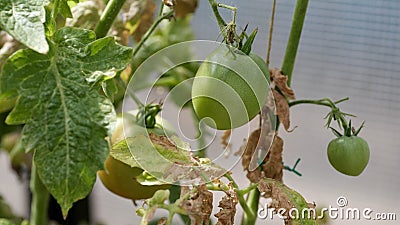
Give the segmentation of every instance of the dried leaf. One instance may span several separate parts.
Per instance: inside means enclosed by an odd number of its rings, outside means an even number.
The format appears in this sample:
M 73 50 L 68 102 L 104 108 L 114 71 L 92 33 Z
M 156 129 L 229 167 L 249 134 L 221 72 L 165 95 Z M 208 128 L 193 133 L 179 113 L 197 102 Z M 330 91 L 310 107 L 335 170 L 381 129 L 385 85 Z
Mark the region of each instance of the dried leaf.
M 99 0 L 90 0 L 88 1 L 80 2 L 75 6 L 71 9 L 72 15 L 74 15 L 70 18 L 66 18 L 66 26 L 77 27 L 93 30 L 98 23 L 100 19 L 101 12 L 104 7 L 104 4 Z
M 227 191 L 225 192 L 226 194 L 219 203 L 220 211 L 214 215 L 214 216 L 218 218 L 218 223 L 217 221 L 216 225 L 233 225 L 234 223 L 234 219 L 236 212 L 236 204 L 238 203 L 238 199 L 235 191 L 232 187 Z
M 275 180 L 282 181 L 283 171 L 282 157 L 283 145 L 283 140 L 278 136 L 274 136 L 274 140 L 265 160 L 263 161 L 265 162 L 262 166 L 264 174 L 265 173 L 266 178 L 271 178 Z
M 276 112 L 280 121 L 283 125 L 286 131 L 289 131 L 290 125 L 290 111 L 288 103 L 285 98 L 285 97 L 281 95 L 278 91 L 274 90 L 273 89 L 273 93 L 275 100 L 276 108 Z
M 222 136 L 221 139 L 221 144 L 223 145 L 224 149 L 232 147 L 231 146 L 231 144 L 229 144 L 229 139 L 231 136 L 232 130 L 225 130 L 225 131 Z
M 172 2 L 172 6 L 174 10 L 175 13 L 175 17 L 179 18 L 184 17 L 188 14 L 195 12 L 196 9 L 198 5 L 198 0 L 173 0 Z
M 259 137 L 261 133 L 261 129 L 257 129 L 251 133 L 247 141 L 245 141 L 244 145 L 242 145 L 241 149 L 244 149 L 242 157 L 242 165 L 244 169 L 245 170 L 249 170 L 249 166 L 252 158 L 255 152 L 256 148 L 258 144 Z
M 135 0 L 131 0 L 126 2 L 123 8 L 123 23 L 125 24 L 125 28 L 129 30 L 129 33 L 131 33 L 136 41 L 140 41 L 142 37 L 152 25 L 154 20 L 154 12 L 156 8 L 156 4 L 151 0 L 139 1 Z
M 209 224 L 213 206 L 213 196 L 212 192 L 208 191 L 205 184 L 198 186 L 195 192 L 190 193 L 190 199 L 183 201 L 183 206 L 188 213 L 188 215 L 191 220 L 191 225 L 198 225 Z M 190 191 L 189 188 L 184 186 L 181 190 L 181 197 L 188 193 Z
M 293 89 L 291 88 L 287 85 L 287 81 L 288 77 L 282 74 L 281 70 L 276 68 L 272 68 L 271 70 L 270 68 L 270 73 L 271 81 L 274 82 L 275 86 L 279 88 L 279 89 L 284 95 L 290 99 L 295 99 L 295 95 Z
M 291 219 L 289 216 L 289 212 L 292 208 L 296 208 L 302 215 L 303 209 L 308 209 L 311 205 L 305 201 L 303 197 L 297 192 L 293 190 L 286 186 L 282 183 L 273 179 L 265 178 L 260 181 L 258 186 L 259 192 L 263 193 L 263 197 L 272 198 L 272 202 L 271 202 L 269 207 L 277 209 L 282 208 L 286 210 L 283 216 L 287 216 L 287 219 L 285 219 L 285 225 L 316 225 L 316 222 L 313 218 L 311 214 L 309 220 L 308 215 L 309 210 L 305 210 L 305 215 L 303 218 L 302 216 L 297 219 Z
M 9 35 L 4 31 L 0 31 L 0 69 L 4 63 L 10 55 L 11 55 L 23 46 L 17 41 Z
M 167 223 L 167 218 L 164 217 L 162 218 L 158 221 L 157 225 L 166 225 Z

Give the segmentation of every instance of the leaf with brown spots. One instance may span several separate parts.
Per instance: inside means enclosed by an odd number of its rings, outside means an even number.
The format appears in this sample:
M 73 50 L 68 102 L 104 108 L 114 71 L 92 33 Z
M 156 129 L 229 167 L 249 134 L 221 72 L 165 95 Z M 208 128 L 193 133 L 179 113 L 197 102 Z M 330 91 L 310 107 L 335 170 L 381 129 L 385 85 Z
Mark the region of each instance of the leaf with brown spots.
M 272 201 L 269 207 L 277 209 L 282 208 L 286 210 L 283 216 L 287 216 L 287 219 L 285 219 L 285 225 L 317 225 L 316 221 L 313 218 L 313 212 L 308 210 L 311 205 L 305 201 L 305 199 L 297 192 L 291 189 L 282 183 L 272 179 L 266 178 L 259 181 L 258 188 L 265 198 L 272 198 Z M 296 208 L 299 213 L 299 219 L 289 219 L 289 212 L 292 208 Z M 303 211 L 305 216 L 302 216 Z
M 136 0 L 128 0 L 124 5 L 122 10 L 123 22 L 125 25 L 125 27 L 134 38 L 137 42 L 141 40 L 142 37 L 152 25 L 154 21 L 154 12 L 156 8 L 156 4 L 151 0 L 140 1 Z
M 236 206 L 238 202 L 238 200 L 237 195 L 235 191 L 232 187 L 227 191 L 225 191 L 226 194 L 219 203 L 218 207 L 220 207 L 221 208 L 219 212 L 214 215 L 214 216 L 218 218 L 218 223 L 217 221 L 216 225 L 233 225 L 234 223 L 234 219 L 236 212 Z
M 232 130 L 226 130 L 223 134 L 221 138 L 221 144 L 223 145 L 224 149 L 232 147 L 231 146 L 231 144 L 229 144 L 229 139 L 231 136 Z
M 279 136 L 275 136 L 272 145 L 262 166 L 264 174 L 265 173 L 266 178 L 271 178 L 275 180 L 282 181 L 283 171 L 284 165 L 283 167 L 282 161 L 283 141 Z
M 288 103 L 285 97 L 281 95 L 278 91 L 274 90 L 273 89 L 273 93 L 275 100 L 276 108 L 276 112 L 278 117 L 280 121 L 283 125 L 286 131 L 289 131 L 290 125 L 290 111 Z
M 182 204 L 183 204 L 183 208 L 187 211 L 188 215 L 191 220 L 191 225 L 198 225 L 209 224 L 213 206 L 213 196 L 212 192 L 208 191 L 205 184 L 196 187 L 196 191 L 190 193 L 190 197 L 188 200 L 184 200 Z M 181 197 L 190 192 L 189 187 L 182 187 L 181 192 Z
M 195 12 L 196 9 L 198 5 L 198 0 L 173 0 L 172 2 L 172 6 L 174 10 L 175 14 L 175 17 L 180 18 L 192 13 Z
M 284 95 L 290 99 L 295 99 L 295 95 L 293 90 L 292 88 L 288 86 L 287 81 L 288 77 L 282 74 L 281 70 L 277 68 L 273 68 L 271 69 L 270 70 L 270 74 L 271 80 L 275 85 Z

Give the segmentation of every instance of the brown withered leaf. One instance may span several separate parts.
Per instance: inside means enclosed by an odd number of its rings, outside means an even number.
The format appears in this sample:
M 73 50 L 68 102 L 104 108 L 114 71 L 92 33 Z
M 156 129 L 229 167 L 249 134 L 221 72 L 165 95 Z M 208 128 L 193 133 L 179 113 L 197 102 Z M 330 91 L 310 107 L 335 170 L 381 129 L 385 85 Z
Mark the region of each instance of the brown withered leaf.
M 198 5 L 198 0 L 173 0 L 172 2 L 172 6 L 174 10 L 175 14 L 175 17 L 180 18 L 184 17 L 188 14 L 195 12 L 196 9 Z
M 308 215 L 302 216 L 298 219 L 294 220 L 290 219 L 289 212 L 292 208 L 296 208 L 298 212 L 303 212 L 303 209 L 307 209 L 311 206 L 314 206 L 314 204 L 307 203 L 303 197 L 297 192 L 291 189 L 279 181 L 274 180 L 272 179 L 266 178 L 259 181 L 258 187 L 259 191 L 263 194 L 263 196 L 267 198 L 271 198 L 272 200 L 269 207 L 272 208 L 282 208 L 286 210 L 283 216 L 286 216 L 285 223 L 287 225 L 297 225 L 304 224 L 313 225 L 317 225 L 314 219 L 308 219 Z
M 258 144 L 259 137 L 261 132 L 261 129 L 256 129 L 258 130 L 254 130 L 250 135 L 247 140 L 245 140 L 243 145 L 241 147 L 241 151 L 243 151 L 242 160 L 242 165 L 244 169 L 245 170 L 249 170 L 249 166 L 252 158 L 256 150 L 256 148 Z
M 265 177 L 274 179 L 275 180 L 282 181 L 283 171 L 284 165 L 283 167 L 282 161 L 283 141 L 280 137 L 276 135 L 274 138 L 274 140 L 265 160 L 264 159 L 264 163 L 262 166 L 264 174 L 265 172 Z
M 289 131 L 290 125 L 290 109 L 288 103 L 285 98 L 285 97 L 281 95 L 278 91 L 274 90 L 273 89 L 273 93 L 275 100 L 276 108 L 276 112 L 280 121 L 283 125 L 286 131 Z
M 293 89 L 291 88 L 287 85 L 287 81 L 288 77 L 282 74 L 281 70 L 277 68 L 272 68 L 271 70 L 270 68 L 270 73 L 271 81 L 274 82 L 275 86 L 287 97 L 290 99 L 295 99 L 295 95 Z
M 136 41 L 140 41 L 142 37 L 152 25 L 154 20 L 154 12 L 156 8 L 156 4 L 151 0 L 140 1 L 134 0 L 129 0 L 124 4 L 122 16 L 123 16 L 123 22 L 125 25 L 124 27 L 131 33 Z
M 254 183 L 258 182 L 260 179 L 264 177 L 264 175 L 263 171 L 257 169 L 253 170 L 249 169 L 252 158 L 255 157 L 256 147 L 257 149 L 259 138 L 261 133 L 261 129 L 260 128 L 258 129 L 253 131 L 250 135 L 248 139 L 243 142 L 245 143 L 241 146 L 241 150 L 238 150 L 243 152 L 242 157 L 242 163 L 243 169 L 247 171 L 246 175 L 249 180 Z
M 13 38 L 4 31 L 0 31 L 0 67 L 4 64 L 8 57 L 18 50 L 23 47 L 20 43 Z
M 236 212 L 236 205 L 238 201 L 237 195 L 235 191 L 232 187 L 227 191 L 225 192 L 226 194 L 219 203 L 218 207 L 220 207 L 221 208 L 219 212 L 214 215 L 214 216 L 218 218 L 216 225 L 233 225 L 234 223 L 234 219 Z
M 229 147 L 232 145 L 230 144 L 229 143 L 229 139 L 231 136 L 232 130 L 226 130 L 223 134 L 221 138 L 221 144 L 223 145 L 224 149 Z
M 191 191 L 188 187 L 182 187 L 181 192 L 181 197 L 190 192 L 190 198 L 182 203 L 184 208 L 188 213 L 188 215 L 191 220 L 191 225 L 198 225 L 209 224 L 213 206 L 212 201 L 213 203 L 213 196 L 212 192 L 208 191 L 205 184 L 197 186 L 195 193 Z
M 167 224 L 167 218 L 164 217 L 162 218 L 158 221 L 157 225 L 163 225 Z

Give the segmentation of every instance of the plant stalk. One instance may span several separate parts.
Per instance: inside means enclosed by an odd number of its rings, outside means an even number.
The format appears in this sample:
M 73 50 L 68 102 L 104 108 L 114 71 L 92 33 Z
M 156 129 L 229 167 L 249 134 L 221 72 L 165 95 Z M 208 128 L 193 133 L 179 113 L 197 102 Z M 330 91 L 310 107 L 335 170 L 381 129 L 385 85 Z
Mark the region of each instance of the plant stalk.
M 227 24 L 224 20 L 220 14 L 218 10 L 219 3 L 218 3 L 214 0 L 209 0 L 209 4 L 210 4 L 213 11 L 215 17 L 217 21 L 220 30 L 223 34 L 223 32 Z
M 152 25 L 142 38 L 135 48 L 133 52 L 133 57 L 136 55 L 145 42 L 151 35 L 157 27 L 161 21 L 162 21 L 165 19 L 170 18 L 173 14 L 175 12 L 171 11 L 167 13 L 157 18 L 157 19 Z
M 38 175 L 35 165 L 32 166 L 31 175 L 30 188 L 32 193 L 31 212 L 30 225 L 40 225 L 47 224 L 47 215 L 49 198 L 49 194 L 46 188 L 43 184 Z
M 297 0 L 293 17 L 292 22 L 291 29 L 286 49 L 286 51 L 281 69 L 284 75 L 288 76 L 287 82 L 289 86 L 291 85 L 292 73 L 294 68 L 297 51 L 301 35 L 302 30 L 307 9 L 308 4 L 308 0 Z
M 95 28 L 94 32 L 95 31 L 97 38 L 101 38 L 106 36 L 112 25 L 115 19 L 118 15 L 121 9 L 125 2 L 125 0 L 110 0 L 107 4 L 101 17 L 99 22 Z
M 242 221 L 242 225 L 253 225 L 256 223 L 257 217 L 258 206 L 260 195 L 260 193 L 258 189 L 254 189 L 248 193 L 247 204 L 249 207 L 252 213 L 251 214 L 247 213 L 244 213 Z

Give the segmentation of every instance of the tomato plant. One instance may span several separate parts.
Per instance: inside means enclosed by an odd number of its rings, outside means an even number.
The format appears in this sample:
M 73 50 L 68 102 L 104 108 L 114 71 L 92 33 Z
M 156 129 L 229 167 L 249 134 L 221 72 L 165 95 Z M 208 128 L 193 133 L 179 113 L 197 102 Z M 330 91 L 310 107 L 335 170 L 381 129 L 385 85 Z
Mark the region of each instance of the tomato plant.
M 106 188 L 118 195 L 133 200 L 145 199 L 145 203 L 135 211 L 142 219 L 141 224 L 148 224 L 158 208 L 168 210 L 168 218 L 158 218 L 158 223 L 171 225 L 175 214 L 194 224 L 209 224 L 213 207 L 213 191 L 223 192 L 225 196 L 220 200 L 220 212 L 214 215 L 218 220 L 217 224 L 234 224 L 237 203 L 243 211 L 242 225 L 256 224 L 258 207 L 260 198 L 270 198 L 281 208 L 301 210 L 310 206 L 303 196 L 284 184 L 282 178 L 284 169 L 301 176 L 295 168 L 300 160 L 292 167 L 283 164 L 283 139 L 278 136 L 279 125 L 290 131 L 290 108 L 303 103 L 330 107 L 327 124 L 339 137 L 328 144 L 328 159 L 335 169 L 347 175 L 359 176 L 369 162 L 369 148 L 367 142 L 357 136 L 361 128 L 354 132 L 346 117 L 351 115 L 341 112 L 337 105 L 348 98 L 334 102 L 328 98 L 317 100 L 296 100 L 291 84 L 292 74 L 308 4 L 308 0 L 297 0 L 285 55 L 281 69 L 270 68 L 269 57 L 265 60 L 251 51 L 258 29 L 248 35 L 246 26 L 238 33 L 236 17 L 239 9 L 213 0 L 208 1 L 223 40 L 198 66 L 190 49 L 181 49 L 175 55 L 185 62 L 168 71 L 163 71 L 158 80 L 145 81 L 136 79 L 135 72 L 158 51 L 192 39 L 191 14 L 196 10 L 198 1 L 172 0 L 158 1 L 158 13 L 154 13 L 157 6 L 152 0 L 130 1 L 120 0 L 96 1 L 34 0 L 19 0 L 16 8 L 15 1 L 1 1 L 0 6 L 0 25 L 5 58 L 1 58 L 0 90 L 1 136 L 2 146 L 10 152 L 13 163 L 22 164 L 29 168 L 32 194 L 30 225 L 47 225 L 47 211 L 50 193 L 56 199 L 65 218 L 75 202 L 89 195 L 98 176 Z M 174 135 L 176 129 L 157 114 L 163 109 L 162 104 L 144 103 L 136 96 L 140 90 L 130 89 L 130 81 L 143 88 L 163 87 L 169 93 L 184 81 L 194 81 L 192 86 L 186 86 L 184 93 L 174 93 L 176 107 L 184 107 L 192 113 L 194 123 L 204 119 L 210 127 L 225 131 L 222 143 L 228 148 L 227 140 L 232 129 L 240 127 L 259 115 L 259 127 L 245 138 L 240 159 L 250 183 L 243 189 L 230 174 L 207 157 L 207 147 L 195 153 L 190 145 Z M 134 100 L 138 109 L 116 115 L 128 98 Z M 309 218 L 293 219 L 285 219 L 285 224 L 316 224 L 315 220 Z M 161 57 L 151 63 L 153 67 L 172 63 L 171 57 Z M 228 23 L 219 10 L 228 10 L 233 14 Z M 344 136 L 329 125 L 335 120 L 344 132 Z M 204 140 L 199 124 L 196 123 L 199 146 Z M 183 105 L 178 105 L 181 96 L 192 98 Z M 172 187 L 172 184 L 185 184 L 185 187 Z M 12 224 L 16 221 L 11 218 L 6 222 Z

